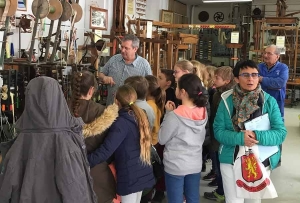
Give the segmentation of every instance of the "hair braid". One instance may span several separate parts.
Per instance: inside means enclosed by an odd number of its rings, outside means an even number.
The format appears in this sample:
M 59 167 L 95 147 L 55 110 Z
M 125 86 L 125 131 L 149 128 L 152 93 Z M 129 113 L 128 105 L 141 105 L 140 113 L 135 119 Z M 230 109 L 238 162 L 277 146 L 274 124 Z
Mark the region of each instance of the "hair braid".
M 73 77 L 73 86 L 72 90 L 73 92 L 72 96 L 73 94 L 72 101 L 72 107 L 73 113 L 75 117 L 79 117 L 78 112 L 79 107 L 80 105 L 79 100 L 81 96 L 80 89 L 82 77 L 81 78 L 82 74 L 83 73 L 77 72 L 79 73 L 75 73 Z

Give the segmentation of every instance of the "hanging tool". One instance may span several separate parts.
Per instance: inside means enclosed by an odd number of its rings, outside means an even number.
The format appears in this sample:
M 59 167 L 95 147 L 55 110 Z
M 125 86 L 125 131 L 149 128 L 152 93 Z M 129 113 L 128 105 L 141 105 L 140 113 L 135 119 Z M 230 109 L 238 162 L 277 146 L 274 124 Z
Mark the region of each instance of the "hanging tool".
M 51 39 L 54 25 L 54 21 L 58 19 L 62 16 L 63 11 L 63 7 L 61 2 L 58 0 L 51 0 L 49 1 L 50 5 L 50 10 L 48 15 L 47 16 L 51 21 L 48 35 L 47 39 L 46 48 L 44 59 L 44 61 L 47 61 L 49 53 Z
M 29 52 L 29 56 L 27 60 L 28 60 L 29 64 L 31 64 L 33 56 L 33 51 L 35 43 L 35 37 L 37 32 L 38 22 L 39 20 L 44 18 L 48 15 L 50 6 L 48 1 L 44 0 L 34 0 L 32 4 L 32 12 L 35 17 L 34 29 L 33 27 L 31 42 Z
M 71 5 L 68 1 L 64 0 L 61 0 L 61 3 L 63 8 L 63 12 L 58 22 L 57 29 L 53 46 L 52 53 L 50 57 L 50 63 L 53 63 L 55 58 L 58 46 L 60 42 L 61 30 L 61 23 L 70 19 L 72 15 L 72 9 Z
M 82 17 L 83 11 L 81 7 L 78 3 L 79 1 L 77 0 L 76 3 L 73 3 L 71 4 L 72 8 L 72 17 L 71 24 L 70 35 L 69 39 L 70 39 L 68 42 L 67 49 L 65 57 L 65 61 L 68 61 L 70 50 L 72 51 L 72 49 L 71 45 L 73 45 L 71 38 L 72 40 L 73 38 L 74 24 L 79 21 L 80 21 Z

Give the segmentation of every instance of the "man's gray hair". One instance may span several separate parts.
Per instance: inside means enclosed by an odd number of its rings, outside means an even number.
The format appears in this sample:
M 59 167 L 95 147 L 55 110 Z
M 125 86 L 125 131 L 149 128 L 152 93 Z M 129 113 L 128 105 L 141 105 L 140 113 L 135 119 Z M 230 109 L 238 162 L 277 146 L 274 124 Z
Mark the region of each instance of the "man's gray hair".
M 270 45 L 269 45 L 265 48 L 275 48 L 275 52 L 273 52 L 277 55 L 280 55 L 281 51 L 282 48 L 275 46 L 277 45 L 272 44 Z
M 128 41 L 132 41 L 132 47 L 135 48 L 139 48 L 140 42 L 139 38 L 136 36 L 132 34 L 128 34 L 127 36 L 126 34 L 122 40 L 122 42 Z

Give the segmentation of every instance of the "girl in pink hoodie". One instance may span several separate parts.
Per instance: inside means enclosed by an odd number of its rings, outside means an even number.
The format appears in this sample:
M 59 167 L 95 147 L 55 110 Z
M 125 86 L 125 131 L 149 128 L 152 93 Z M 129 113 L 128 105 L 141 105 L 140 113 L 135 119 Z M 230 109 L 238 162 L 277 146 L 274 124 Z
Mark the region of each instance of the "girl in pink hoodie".
M 193 74 L 185 74 L 179 78 L 176 90 L 176 97 L 182 101 L 182 105 L 175 109 L 175 104 L 169 100 L 165 107 L 167 111 L 159 132 L 159 142 L 161 145 L 165 145 L 164 156 L 163 160 L 165 173 L 165 179 L 167 192 L 168 202 L 177 203 L 182 203 L 185 195 L 186 203 L 199 203 L 199 195 L 200 175 L 202 167 L 202 146 L 205 139 L 206 132 L 205 127 L 208 119 L 206 105 L 209 99 L 202 92 L 206 89 L 202 86 L 200 78 Z

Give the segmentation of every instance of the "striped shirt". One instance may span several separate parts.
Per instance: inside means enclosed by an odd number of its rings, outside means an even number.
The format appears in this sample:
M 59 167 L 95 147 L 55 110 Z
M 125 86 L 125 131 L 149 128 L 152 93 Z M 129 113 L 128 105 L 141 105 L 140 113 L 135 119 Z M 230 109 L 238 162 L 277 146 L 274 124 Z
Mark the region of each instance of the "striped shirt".
M 114 81 L 116 84 L 112 86 L 111 85 L 107 85 L 108 91 L 108 95 L 106 105 L 109 105 L 113 103 L 115 94 L 118 88 L 119 87 L 124 84 L 124 82 L 128 77 L 135 76 L 141 76 L 152 75 L 152 71 L 150 65 L 147 60 L 137 55 L 135 60 L 130 64 L 126 64 L 121 54 L 118 54 L 111 57 L 104 67 L 101 68 L 100 72 L 104 74 L 106 76 L 112 77 Z

